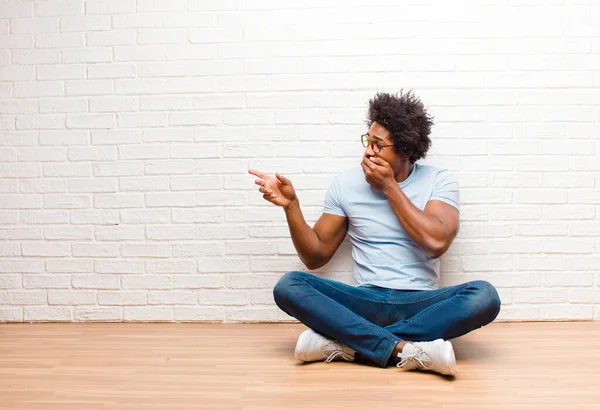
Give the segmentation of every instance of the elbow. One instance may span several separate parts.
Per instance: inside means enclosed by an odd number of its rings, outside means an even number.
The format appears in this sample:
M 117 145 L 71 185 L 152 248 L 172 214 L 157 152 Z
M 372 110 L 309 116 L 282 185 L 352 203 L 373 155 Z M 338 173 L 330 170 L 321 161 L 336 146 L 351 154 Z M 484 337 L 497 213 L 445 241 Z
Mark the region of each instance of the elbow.
M 327 264 L 328 260 L 328 259 L 321 257 L 317 257 L 309 259 L 307 258 L 302 258 L 302 262 L 303 262 L 307 269 L 312 270 L 318 269 Z
M 426 247 L 430 256 L 435 259 L 439 258 L 440 257 L 446 252 L 449 247 L 449 243 L 448 243 L 441 241 L 430 241 L 432 242 L 428 243 Z
M 304 265 L 306 266 L 308 270 L 315 270 L 320 268 L 326 264 L 326 262 L 316 261 L 303 261 Z

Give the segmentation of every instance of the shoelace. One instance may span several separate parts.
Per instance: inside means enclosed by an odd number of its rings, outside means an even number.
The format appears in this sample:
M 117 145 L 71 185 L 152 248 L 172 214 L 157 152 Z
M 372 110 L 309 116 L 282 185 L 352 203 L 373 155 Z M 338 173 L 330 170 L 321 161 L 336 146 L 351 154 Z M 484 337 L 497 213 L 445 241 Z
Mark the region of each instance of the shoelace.
M 419 368 L 423 370 L 428 369 L 431 365 L 431 360 L 428 354 L 417 345 L 414 345 L 413 352 L 411 355 L 403 356 L 399 363 L 398 362 L 397 367 L 404 367 L 407 363 L 412 362 Z
M 333 347 L 335 347 L 335 348 L 329 355 L 325 361 L 326 362 L 328 363 L 332 361 L 339 356 L 348 361 L 353 361 L 354 357 L 351 355 L 343 351 L 341 347 L 335 342 L 330 342 L 323 348 L 324 354 L 329 349 Z

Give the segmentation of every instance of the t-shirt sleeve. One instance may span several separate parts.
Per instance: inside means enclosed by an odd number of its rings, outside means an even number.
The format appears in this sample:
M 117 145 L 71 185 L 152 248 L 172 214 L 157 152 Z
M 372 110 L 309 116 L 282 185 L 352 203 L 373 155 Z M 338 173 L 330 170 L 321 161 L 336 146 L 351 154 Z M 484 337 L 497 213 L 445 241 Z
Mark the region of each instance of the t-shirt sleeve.
M 441 170 L 436 177 L 432 193 L 430 200 L 437 200 L 445 202 L 459 210 L 460 210 L 460 198 L 458 181 L 455 175 L 449 170 Z
M 324 201 L 324 213 L 332 214 L 345 217 L 346 215 L 342 207 L 341 192 L 339 178 L 336 177 L 330 185 L 326 193 Z

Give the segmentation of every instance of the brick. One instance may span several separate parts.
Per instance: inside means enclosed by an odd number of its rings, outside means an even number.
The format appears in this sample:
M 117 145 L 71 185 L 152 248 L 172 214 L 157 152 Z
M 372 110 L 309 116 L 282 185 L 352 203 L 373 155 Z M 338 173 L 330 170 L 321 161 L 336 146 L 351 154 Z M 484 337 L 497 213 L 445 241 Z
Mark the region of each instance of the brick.
M 93 271 L 93 265 L 92 261 L 88 260 L 80 260 L 76 259 L 68 260 L 60 259 L 58 260 L 48 260 L 46 263 L 46 272 L 53 273 L 84 273 Z M 79 255 L 73 255 L 76 256 L 81 256 Z
M 94 261 L 95 273 L 105 274 L 107 273 L 112 274 L 128 274 L 143 273 L 143 262 L 139 261 L 129 260 L 99 260 Z
M 192 305 L 197 304 L 198 300 L 198 293 L 194 291 L 179 290 L 159 291 L 152 291 L 152 290 L 148 292 L 148 304 L 152 305 L 153 304 L 170 305 L 168 304 L 177 305 Z
M 0 211 L 0 224 L 7 225 L 15 225 L 19 223 L 19 212 L 15 211 Z
M 59 64 L 60 52 L 59 50 L 40 49 L 31 49 L 29 50 L 14 50 L 12 53 L 12 63 L 21 65 L 26 64 Z
M 228 321 L 237 322 L 252 322 L 273 321 L 277 320 L 279 314 L 277 306 L 268 307 L 253 306 L 249 307 L 226 307 L 226 316 Z
M 537 289 L 514 289 L 513 292 L 515 303 L 553 303 L 566 302 L 567 298 L 567 291 L 564 289 L 543 289 L 541 288 Z
M 148 303 L 147 296 L 146 292 L 142 291 L 111 291 L 100 290 L 98 293 L 98 305 L 117 305 L 121 306 L 130 305 L 145 305 Z
M 0 289 L 12 289 L 21 288 L 21 275 L 7 275 L 3 274 L 1 275 L 0 276 Z
M 552 223 L 538 223 L 532 224 L 524 223 L 520 223 L 515 226 L 515 234 L 519 236 L 563 236 L 567 234 L 567 228 L 566 224 Z
M 121 244 L 120 252 L 122 257 L 132 257 L 155 258 L 163 258 L 171 256 L 171 246 L 164 244 Z
M 120 96 L 109 97 L 98 97 L 90 99 L 90 112 L 116 112 L 137 111 L 138 107 L 138 103 L 136 97 Z M 120 116 L 118 116 L 120 125 L 122 126 Z
M 109 161 L 117 159 L 117 153 L 116 148 L 112 147 L 71 147 L 68 151 L 69 160 L 74 162 L 81 161 Z
M 34 35 L 36 48 L 44 49 L 53 48 L 61 49 L 85 47 L 85 36 L 81 33 L 50 33 L 48 34 L 38 34 Z M 28 47 L 19 47 L 22 48 L 30 48 Z
M 241 193 L 222 191 L 220 192 L 208 191 L 197 194 L 196 199 L 196 205 L 199 206 L 244 206 L 247 202 L 247 196 Z M 226 213 L 227 216 L 227 210 Z
M 168 227 L 162 226 L 147 226 L 146 231 L 147 239 L 154 240 L 190 240 L 195 238 L 195 231 L 193 226 L 177 226 L 173 225 Z
M 101 274 L 79 274 L 77 275 L 73 275 L 72 280 L 72 284 L 73 288 L 78 289 L 103 289 L 101 290 L 120 289 L 120 279 L 119 275 Z
M 24 307 L 24 321 L 29 322 L 68 322 L 72 321 L 73 316 L 71 307 L 50 306 L 36 307 Z
M 200 305 L 207 305 L 218 306 L 222 305 L 229 306 L 242 306 L 250 304 L 250 293 L 246 290 L 235 290 L 223 289 L 217 290 L 214 289 L 210 290 L 201 290 L 199 293 L 199 301 Z
M 561 271 L 566 270 L 567 260 L 564 256 L 548 255 L 518 255 L 514 257 L 515 259 L 515 269 L 518 271 L 530 271 L 534 270 L 553 271 Z
M 22 307 L 2 307 L 0 310 L 0 322 L 22 322 L 24 316 Z
M 124 177 L 120 178 L 120 185 L 119 187 L 120 191 L 138 191 L 142 192 L 155 191 L 165 191 L 169 190 L 169 178 L 166 176 L 159 176 L 157 177 Z
M 90 208 L 92 202 L 89 195 L 44 195 L 44 208 L 51 209 L 75 209 Z
M 219 144 L 215 143 L 201 143 L 199 142 L 192 145 L 187 145 L 173 144 L 171 147 L 171 158 L 216 158 L 220 157 L 220 153 Z
M 23 193 L 65 193 L 67 190 L 67 181 L 63 179 L 43 178 L 45 179 L 30 179 L 20 179 L 20 191 Z
M 237 256 L 235 257 L 230 257 L 226 258 L 218 257 L 201 257 L 198 261 L 198 272 L 205 273 L 232 273 L 249 272 L 249 261 L 247 257 L 241 257 Z
M 126 128 L 158 127 L 163 127 L 167 125 L 167 113 L 155 113 L 118 113 L 118 119 L 119 127 Z
M 110 241 L 133 240 L 141 240 L 145 239 L 144 228 L 143 226 L 126 226 L 120 225 L 118 226 L 109 226 L 95 227 L 95 236 L 96 240 L 103 241 Z
M 88 66 L 87 69 L 88 78 L 92 79 L 103 78 L 136 78 L 136 67 L 134 64 L 122 63 L 106 63 L 104 64 L 96 64 Z M 99 35 L 106 36 L 110 35 L 115 38 L 99 38 L 94 41 L 97 43 L 102 43 L 102 41 L 113 44 L 105 44 L 107 45 L 116 45 L 120 43 L 128 44 L 135 42 L 135 33 L 131 32 L 126 34 L 131 34 L 130 40 L 127 35 L 124 38 L 122 33 L 117 30 L 113 30 L 107 33 L 98 33 Z M 94 35 L 90 33 L 88 35 L 88 43 L 90 43 L 90 36 Z M 100 45 L 106 45 L 104 44 L 97 44 Z
M 52 98 L 40 99 L 39 104 L 39 109 L 41 113 L 85 113 L 88 109 L 88 103 L 86 99 L 80 98 Z M 63 135 L 72 134 L 74 137 L 78 132 L 60 131 L 43 131 L 44 138 L 40 137 L 40 145 L 73 145 L 67 143 L 63 144 L 57 141 L 50 142 L 48 136 L 51 135 L 55 135 L 60 138 Z M 89 141 L 86 135 L 84 138 L 85 133 L 81 133 L 81 140 Z M 39 135 L 43 135 L 41 131 Z
M 593 307 L 589 305 L 577 305 L 555 304 L 548 305 L 540 305 L 540 315 L 546 320 L 590 320 L 593 316 Z
M 114 14 L 131 13 L 135 13 L 136 9 L 136 0 L 87 0 L 85 4 L 85 10 L 86 14 Z
M 140 306 L 138 307 L 124 307 L 123 312 L 124 320 L 127 321 L 143 322 L 148 321 L 152 322 L 173 321 L 173 307 L 149 306 Z
M 0 290 L 0 305 L 39 305 L 46 304 L 46 291 L 42 290 Z
M 0 244 L 0 256 L 4 257 L 11 256 L 20 256 L 20 247 L 18 243 L 2 243 L 4 244 Z
M 94 207 L 98 209 L 109 208 L 115 209 L 134 208 L 143 208 L 144 204 L 144 195 L 140 193 L 119 193 L 115 194 L 96 194 L 94 200 Z
M 147 193 L 146 196 L 146 207 L 191 207 L 195 205 L 195 193 Z
M 146 290 L 157 289 L 172 289 L 172 278 L 168 276 L 148 275 L 131 275 L 129 276 L 124 276 L 121 282 L 123 289 L 142 289 Z
M 64 128 L 65 124 L 65 115 L 55 114 L 51 115 L 49 114 L 47 115 L 42 115 L 28 116 L 20 115 L 16 116 L 16 129 L 20 130 L 39 129 L 59 129 Z
M 191 75 L 190 64 L 187 62 L 137 62 L 138 75 L 140 78 L 147 77 L 174 77 Z M 186 106 L 186 110 L 192 108 L 189 98 L 181 96 L 164 96 L 166 101 L 162 103 L 155 97 L 146 97 L 150 99 L 143 105 L 142 110 L 150 110 L 153 106 L 157 111 L 162 106 L 168 105 L 173 110 L 178 109 L 175 107 L 181 107 L 182 103 Z
M 23 287 L 29 289 L 66 289 L 70 288 L 71 278 L 70 280 L 70 275 L 58 275 L 45 274 L 41 275 L 23 275 Z
M 195 166 L 194 160 L 189 159 L 178 159 L 176 160 L 153 160 L 145 162 L 145 171 L 146 175 L 163 175 L 186 174 L 193 174 Z
M 93 172 L 94 176 L 99 177 L 122 176 L 135 176 L 142 175 L 143 171 L 143 163 L 140 161 L 116 161 L 118 162 L 97 163 L 93 164 Z
M 223 307 L 174 307 L 174 318 L 178 321 L 189 321 L 196 322 L 200 321 L 205 322 L 222 322 L 225 317 L 225 311 Z
M 91 48 L 72 48 L 61 50 L 61 61 L 68 64 L 81 63 L 108 63 L 113 61 L 113 52 L 111 47 L 95 47 Z
M 196 261 L 192 259 L 170 259 L 166 261 L 160 260 L 154 260 L 146 262 L 146 269 L 148 273 L 167 274 L 192 274 L 197 272 L 196 265 Z M 198 256 L 196 254 L 189 256 Z M 176 257 L 178 255 L 173 255 Z
M 71 249 L 69 243 L 52 243 L 30 242 L 22 242 L 21 245 L 22 255 L 26 257 L 66 257 L 71 255 Z
M 44 229 L 44 235 L 45 239 L 50 240 L 92 240 L 92 228 L 84 226 L 61 226 L 57 227 L 45 226 Z
M 125 145 L 119 147 L 119 157 L 124 160 L 135 159 L 165 159 L 169 158 L 169 147 L 164 145 L 156 144 L 145 144 L 143 145 Z
M 17 260 L 12 260 L 8 259 L 0 260 L 0 273 L 43 273 L 43 261 L 38 259 L 25 259 L 21 258 Z
M 102 31 L 108 30 L 111 25 L 111 16 L 95 15 L 90 16 L 68 16 L 60 18 L 60 26 L 62 32 L 79 32 Z
M 216 176 L 172 176 L 170 186 L 173 191 L 193 191 L 204 190 L 219 189 L 223 187 L 223 178 Z
M 243 225 L 242 226 L 238 225 L 220 224 L 213 226 L 206 224 L 196 226 L 196 239 L 201 240 L 233 239 L 242 239 L 248 237 L 248 230 L 247 226 Z M 286 236 L 290 236 L 288 231 Z
M 164 130 L 157 129 L 157 130 L 148 129 L 144 130 L 143 135 L 143 140 L 146 142 L 179 142 L 194 141 L 194 130 L 187 128 L 170 128 L 169 133 L 165 133 Z
M 116 225 L 119 221 L 119 213 L 117 210 L 113 211 L 107 210 L 91 210 L 89 211 L 70 211 L 71 218 L 70 223 L 74 225 L 86 224 L 97 225 Z
M 66 127 L 72 129 L 111 129 L 116 127 L 116 121 L 114 115 L 110 114 L 68 114 L 66 120 Z
M 201 275 L 173 275 L 173 287 L 177 289 L 178 288 L 191 289 L 201 289 L 205 288 L 210 289 L 217 289 L 225 287 L 225 276 L 218 274 L 213 275 L 209 274 L 203 274 Z
M 594 239 L 590 238 L 545 238 L 542 244 L 543 252 L 548 253 L 582 254 L 589 253 L 593 253 L 595 249 Z
M 117 192 L 117 180 L 108 178 L 78 178 L 74 179 L 69 179 L 69 192 L 81 193 L 88 192 L 92 193 L 103 192 Z
M 564 273 L 548 273 L 544 274 L 543 279 L 544 285 L 550 287 L 578 287 L 576 286 L 585 287 L 591 287 L 593 284 L 593 273 L 579 273 L 571 272 L 567 273 L 563 272 Z
M 223 221 L 222 215 L 222 211 L 219 209 L 207 208 L 209 209 L 198 209 L 173 209 L 172 212 L 173 223 L 217 223 Z
M 150 224 L 154 223 L 159 224 L 165 224 L 170 222 L 170 214 L 169 210 L 155 209 L 138 209 L 134 210 L 120 210 L 121 220 L 123 223 L 132 224 Z
M 121 308 L 117 307 L 76 307 L 74 311 L 74 321 L 91 322 L 95 321 L 106 322 L 118 322 L 122 321 L 123 316 Z
M 0 165 L 0 174 L 5 178 L 31 178 L 40 177 L 42 174 L 40 165 L 35 163 L 21 163 L 9 164 L 5 163 Z
M 73 257 L 81 257 L 110 258 L 117 257 L 119 253 L 119 245 L 115 243 L 73 243 Z
M 85 131 L 80 131 L 62 130 L 60 131 L 40 131 L 39 136 L 40 145 L 69 145 L 67 146 L 76 145 L 85 145 L 89 144 L 90 140 L 89 134 Z

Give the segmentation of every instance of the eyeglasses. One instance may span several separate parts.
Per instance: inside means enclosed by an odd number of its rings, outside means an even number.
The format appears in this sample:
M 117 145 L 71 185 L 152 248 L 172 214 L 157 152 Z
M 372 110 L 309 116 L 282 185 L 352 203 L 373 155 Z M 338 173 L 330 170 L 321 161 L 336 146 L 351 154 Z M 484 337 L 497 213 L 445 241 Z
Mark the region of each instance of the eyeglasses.
M 363 134 L 365 135 L 361 135 L 361 139 L 362 145 L 366 148 L 370 146 L 375 153 L 379 153 L 383 148 L 393 146 L 393 144 L 389 144 L 385 145 L 381 144 L 379 141 L 375 140 L 369 138 L 368 134 Z

